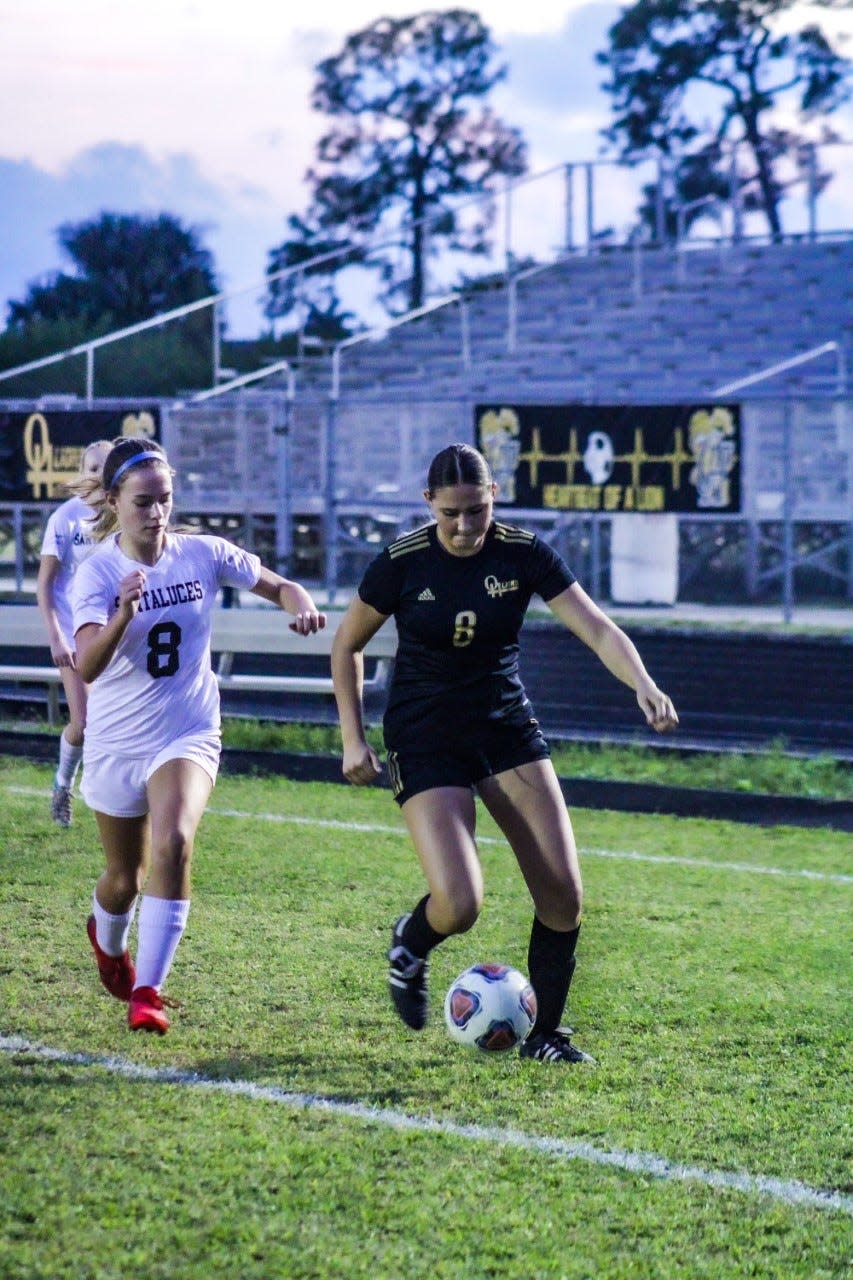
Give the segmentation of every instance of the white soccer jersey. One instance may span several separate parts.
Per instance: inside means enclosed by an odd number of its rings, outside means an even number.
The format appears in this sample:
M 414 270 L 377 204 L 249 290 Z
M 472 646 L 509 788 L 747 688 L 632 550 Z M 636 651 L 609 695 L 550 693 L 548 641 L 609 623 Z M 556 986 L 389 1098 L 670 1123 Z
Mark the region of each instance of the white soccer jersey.
M 118 584 L 132 571 L 144 568 L 147 583 L 137 613 L 126 630 L 111 661 L 90 687 L 86 736 L 86 746 L 134 758 L 155 753 L 179 736 L 219 729 L 219 690 L 210 659 L 211 614 L 220 587 L 251 588 L 259 581 L 260 559 L 222 538 L 212 536 L 168 534 L 163 554 L 155 566 L 142 566 L 122 553 L 114 534 L 81 565 L 74 582 L 74 633 L 87 623 L 105 625 L 117 610 Z
M 73 647 L 71 588 L 78 567 L 96 546 L 91 537 L 92 522 L 95 512 L 79 496 L 73 496 L 54 510 L 48 518 L 41 547 L 41 555 L 55 557 L 59 562 L 59 568 L 54 581 L 53 600 L 60 627 L 67 641 Z

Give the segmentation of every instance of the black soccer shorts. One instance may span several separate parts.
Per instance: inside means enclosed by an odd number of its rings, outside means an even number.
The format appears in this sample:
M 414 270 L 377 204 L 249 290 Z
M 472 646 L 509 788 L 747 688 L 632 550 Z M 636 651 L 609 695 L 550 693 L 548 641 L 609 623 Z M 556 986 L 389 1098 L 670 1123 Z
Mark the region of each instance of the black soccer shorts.
M 535 718 L 531 718 L 522 725 L 495 722 L 477 730 L 476 737 L 467 734 L 460 728 L 457 741 L 434 743 L 423 742 L 387 751 L 387 764 L 395 800 L 401 806 L 414 795 L 441 787 L 475 787 L 482 780 L 525 764 L 550 757 L 550 749 Z

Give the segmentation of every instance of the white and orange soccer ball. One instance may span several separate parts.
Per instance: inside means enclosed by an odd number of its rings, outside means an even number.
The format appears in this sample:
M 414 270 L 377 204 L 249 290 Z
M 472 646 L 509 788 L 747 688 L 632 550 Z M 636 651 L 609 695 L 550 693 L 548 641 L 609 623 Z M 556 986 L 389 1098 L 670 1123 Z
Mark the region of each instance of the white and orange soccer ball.
M 521 972 L 507 965 L 496 963 L 484 963 L 471 966 L 458 976 L 448 989 L 444 1005 L 445 1021 L 451 1038 L 463 1045 L 489 1052 L 509 1050 L 521 1044 L 529 1034 L 534 1024 L 537 1012 L 536 997 L 530 982 Z

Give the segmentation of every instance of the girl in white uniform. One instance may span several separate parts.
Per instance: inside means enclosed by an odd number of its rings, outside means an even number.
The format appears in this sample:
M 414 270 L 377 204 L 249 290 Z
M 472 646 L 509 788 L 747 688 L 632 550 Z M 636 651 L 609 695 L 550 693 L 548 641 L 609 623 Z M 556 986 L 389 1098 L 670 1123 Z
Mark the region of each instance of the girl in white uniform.
M 86 715 L 87 689 L 77 670 L 74 648 L 70 590 L 77 568 L 95 546 L 92 532 L 96 509 L 79 495 L 78 488 L 85 487 L 92 500 L 97 496 L 91 486 L 99 480 L 105 459 L 112 446 L 109 441 L 99 440 L 88 445 L 81 455 L 79 478 L 67 487 L 75 494 L 54 510 L 48 519 L 43 538 L 37 584 L 37 600 L 46 627 L 52 660 L 59 670 L 68 706 L 69 720 L 60 738 L 58 767 L 55 775 L 51 803 L 51 817 L 63 827 L 71 826 L 73 787 L 82 757 Z
M 195 834 L 216 778 L 220 752 L 219 694 L 210 659 L 211 612 L 222 586 L 248 590 L 294 615 L 291 628 L 304 636 L 323 628 L 325 619 L 304 587 L 264 568 L 257 557 L 222 538 L 169 531 L 173 475 L 161 446 L 147 439 L 123 439 L 111 449 L 103 469 L 104 510 L 94 536 L 104 539 L 78 572 L 74 590 L 74 624 L 79 672 L 91 685 L 84 755 L 83 797 L 95 813 L 107 864 L 97 883 L 87 928 L 103 985 L 117 998 L 129 1002 L 129 1028 L 165 1033 L 169 1025 L 161 992 L 189 913 L 191 861 Z M 138 943 L 135 966 L 128 953 L 128 936 L 140 892 Z

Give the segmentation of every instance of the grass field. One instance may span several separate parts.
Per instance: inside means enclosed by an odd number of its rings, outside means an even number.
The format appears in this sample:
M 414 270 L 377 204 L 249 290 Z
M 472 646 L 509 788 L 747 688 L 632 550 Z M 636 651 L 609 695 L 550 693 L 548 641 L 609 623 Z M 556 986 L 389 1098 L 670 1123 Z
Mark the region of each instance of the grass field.
M 726 791 L 853 800 L 853 762 L 829 753 L 807 756 L 792 754 L 784 740 L 768 741 L 760 751 L 683 751 L 677 737 L 631 744 L 551 742 L 553 762 L 560 777 L 630 781 Z M 338 725 L 305 724 L 230 718 L 223 721 L 223 746 L 262 751 L 283 751 L 340 757 L 342 748 Z M 0 719 L 0 734 L 20 729 L 59 737 L 62 726 L 51 726 L 44 722 Z M 384 757 L 381 727 L 369 727 L 368 739 Z
M 650 746 L 641 742 L 634 744 L 551 742 L 552 759 L 560 777 L 609 779 L 721 790 L 770 793 L 776 795 L 853 799 L 853 768 L 850 761 L 825 753 L 806 757 L 792 754 L 783 741 L 770 742 L 760 751 L 691 752 L 679 750 L 677 735 Z M 340 757 L 342 751 L 339 727 L 227 718 L 222 726 L 224 746 L 333 755 Z M 370 743 L 384 756 L 382 730 L 377 725 L 367 730 Z
M 419 873 L 388 792 L 222 775 L 199 834 L 191 918 L 166 991 L 182 1005 L 166 1038 L 130 1036 L 121 1006 L 100 989 L 83 928 L 101 861 L 92 817 L 79 802 L 73 829 L 65 833 L 47 821 L 50 768 L 3 759 L 0 768 L 0 1272 L 4 1280 L 302 1279 L 463 1280 L 837 1278 L 851 1275 L 853 1248 L 850 839 L 844 834 L 586 811 L 573 814 L 588 895 L 569 1020 L 598 1065 L 567 1068 L 468 1053 L 448 1040 L 439 1015 L 442 993 L 455 974 L 474 960 L 500 959 L 524 968 L 530 909 L 514 862 L 485 814 L 480 823 L 487 901 L 475 931 L 440 948 L 432 964 L 433 1021 L 417 1036 L 396 1021 L 386 993 L 384 956 L 391 922 L 423 892 Z

